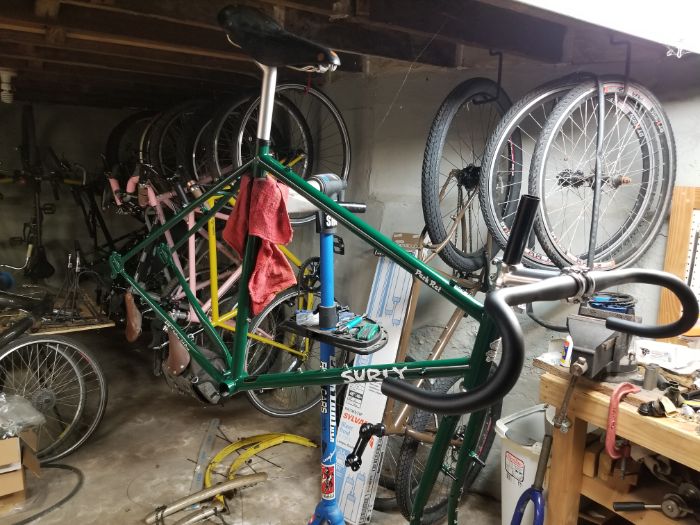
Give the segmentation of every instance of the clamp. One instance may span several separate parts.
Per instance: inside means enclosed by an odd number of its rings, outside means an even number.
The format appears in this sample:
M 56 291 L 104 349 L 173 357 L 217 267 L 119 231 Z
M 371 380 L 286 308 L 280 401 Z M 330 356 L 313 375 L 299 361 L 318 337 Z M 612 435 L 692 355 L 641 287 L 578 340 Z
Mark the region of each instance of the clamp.
M 619 413 L 619 405 L 623 397 L 630 393 L 636 393 L 640 391 L 640 387 L 627 382 L 625 382 L 616 387 L 611 396 L 608 415 L 608 419 L 605 443 L 606 453 L 613 459 L 617 459 L 629 457 L 630 452 L 630 448 L 629 444 L 624 446 L 618 447 L 616 443 L 616 430 Z

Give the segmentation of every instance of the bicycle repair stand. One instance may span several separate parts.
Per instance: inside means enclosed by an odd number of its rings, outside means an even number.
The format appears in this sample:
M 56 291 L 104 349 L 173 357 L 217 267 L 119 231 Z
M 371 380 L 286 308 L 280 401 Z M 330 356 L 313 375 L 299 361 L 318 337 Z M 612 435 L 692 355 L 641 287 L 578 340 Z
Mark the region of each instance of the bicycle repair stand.
M 322 430 L 321 443 L 321 499 L 308 523 L 310 525 L 328 524 L 333 525 L 344 525 L 344 515 L 337 503 L 335 477 L 336 451 L 336 385 L 323 385 L 321 392 L 321 426 Z M 335 301 L 334 280 L 334 236 L 337 226 L 336 219 L 319 211 L 320 234 L 321 303 L 319 309 L 319 329 L 326 331 L 334 331 L 338 320 Z M 328 342 L 320 342 L 320 366 L 322 370 L 332 368 L 336 348 Z

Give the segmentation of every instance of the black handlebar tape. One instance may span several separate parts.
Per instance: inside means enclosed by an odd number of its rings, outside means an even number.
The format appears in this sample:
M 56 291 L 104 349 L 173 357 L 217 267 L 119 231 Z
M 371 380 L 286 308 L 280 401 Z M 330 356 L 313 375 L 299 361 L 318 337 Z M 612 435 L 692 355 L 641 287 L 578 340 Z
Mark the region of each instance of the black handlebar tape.
M 663 271 L 634 268 L 606 272 L 602 271 L 590 272 L 589 277 L 593 279 L 597 290 L 628 283 L 638 283 L 655 285 L 663 287 L 672 292 L 679 299 L 683 311 L 680 319 L 665 325 L 642 325 L 634 322 L 610 317 L 606 321 L 606 327 L 613 330 L 648 338 L 667 338 L 683 334 L 692 328 L 698 321 L 699 309 L 698 303 L 694 293 L 685 282 L 673 275 Z
M 540 199 L 532 195 L 524 194 L 520 198 L 513 226 L 510 232 L 507 244 L 504 251 L 503 262 L 509 265 L 515 265 L 520 263 L 532 229 L 539 205 Z
M 639 501 L 635 502 L 636 501 L 631 501 L 627 502 L 613 502 L 613 511 L 641 511 L 645 510 L 646 506 L 644 502 Z
M 367 205 L 363 203 L 347 202 L 342 202 L 338 201 L 337 204 L 344 208 L 353 213 L 366 213 Z
M 559 276 L 540 282 L 501 290 L 487 295 L 484 305 L 487 313 L 495 322 L 502 337 L 503 354 L 499 366 L 488 381 L 465 393 L 446 394 L 426 391 L 394 378 L 386 378 L 382 384 L 382 392 L 386 395 L 423 410 L 438 414 L 455 415 L 478 411 L 489 407 L 502 398 L 511 390 L 519 378 L 524 360 L 524 345 L 522 332 L 516 317 L 509 305 L 532 302 L 532 297 L 541 297 L 541 300 L 552 300 L 576 294 L 578 286 L 576 281 L 570 276 Z

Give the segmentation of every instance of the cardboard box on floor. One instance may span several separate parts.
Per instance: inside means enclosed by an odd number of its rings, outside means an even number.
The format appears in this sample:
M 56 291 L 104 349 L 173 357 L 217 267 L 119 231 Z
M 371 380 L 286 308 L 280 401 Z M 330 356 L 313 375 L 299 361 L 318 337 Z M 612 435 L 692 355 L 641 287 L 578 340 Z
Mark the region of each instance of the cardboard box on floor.
M 17 437 L 13 437 L 0 440 L 0 497 L 17 494 L 24 491 L 26 486 L 25 469 L 29 470 L 38 477 L 40 476 L 40 466 L 35 454 L 37 446 L 37 436 L 33 430 L 25 430 Z
M 363 455 L 361 469 L 355 472 L 345 466 L 344 461 L 357 441 L 361 424 L 365 422 L 377 423 L 382 421 L 387 398 L 381 392 L 381 382 L 368 383 L 352 381 L 348 384 L 346 398 L 336 436 L 337 457 L 335 471 L 339 507 L 343 511 L 346 525 L 364 525 L 370 522 L 387 438 L 371 439 Z M 369 316 L 388 331 L 389 341 L 385 347 L 370 355 L 356 355 L 354 366 L 389 363 L 395 361 L 412 283 L 412 276 L 386 257 L 379 257 L 366 312 Z M 409 234 L 394 234 L 403 236 L 416 237 Z

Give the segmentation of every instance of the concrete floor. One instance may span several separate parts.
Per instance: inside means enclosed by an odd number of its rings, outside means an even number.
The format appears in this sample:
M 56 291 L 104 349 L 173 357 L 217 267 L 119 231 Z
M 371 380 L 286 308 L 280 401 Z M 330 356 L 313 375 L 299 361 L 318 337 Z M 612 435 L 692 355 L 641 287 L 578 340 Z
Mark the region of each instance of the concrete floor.
M 42 524 L 136 524 L 157 507 L 187 494 L 193 477 L 194 463 L 207 427 L 212 417 L 221 419 L 221 433 L 231 440 L 271 431 L 295 433 L 317 441 L 319 432 L 318 411 L 313 411 L 293 419 L 272 419 L 255 410 L 243 395 L 231 400 L 224 406 L 205 406 L 194 399 L 173 393 L 162 379 L 151 375 L 152 361 L 150 353 L 131 349 L 117 329 L 78 336 L 95 352 L 108 378 L 110 397 L 105 417 L 98 431 L 83 447 L 63 462 L 79 468 L 85 476 L 85 484 L 77 495 L 63 506 L 35 522 Z M 319 450 L 284 443 L 266 451 L 240 473 L 267 472 L 270 480 L 255 487 L 241 490 L 230 503 L 231 514 L 225 517 L 225 524 L 305 524 L 319 499 Z M 460 514 L 460 524 L 498 525 L 500 505 L 492 500 L 475 495 L 468 498 Z M 69 473 L 46 470 L 43 482 L 48 489 L 43 507 L 65 495 L 74 482 Z M 374 512 L 372 523 L 385 525 L 406 523 L 400 513 Z M 0 523 L 13 523 L 41 508 L 40 503 L 26 513 L 0 518 Z M 227 443 L 220 435 L 214 449 L 223 448 Z

